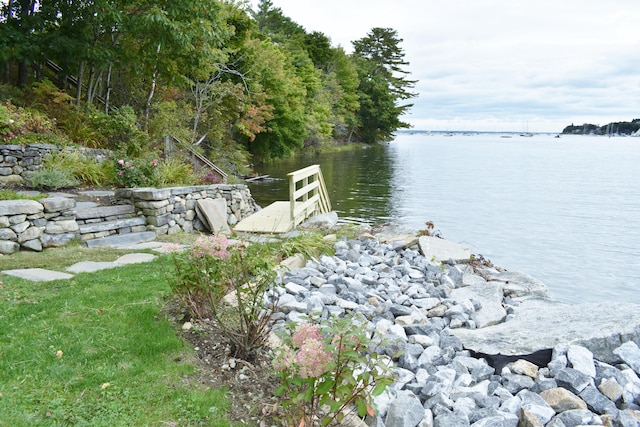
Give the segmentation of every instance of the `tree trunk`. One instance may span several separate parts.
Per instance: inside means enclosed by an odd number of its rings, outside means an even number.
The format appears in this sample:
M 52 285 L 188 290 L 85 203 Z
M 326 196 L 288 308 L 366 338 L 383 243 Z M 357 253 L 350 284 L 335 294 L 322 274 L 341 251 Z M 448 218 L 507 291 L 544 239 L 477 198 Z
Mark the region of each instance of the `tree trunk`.
M 81 61 L 80 64 L 78 72 L 77 80 L 76 95 L 76 103 L 79 107 L 81 101 L 82 91 L 82 84 L 84 68 L 84 61 Z
M 110 64 L 108 68 L 108 70 L 105 85 L 105 113 L 108 114 L 109 112 L 109 103 L 111 88 L 110 84 L 112 69 L 112 65 Z
M 20 88 L 24 88 L 26 85 L 28 81 L 29 70 L 29 66 L 28 61 L 23 59 L 19 61 L 18 66 L 18 75 L 17 86 Z
M 156 85 L 157 69 L 157 65 L 156 65 L 153 72 L 152 79 L 151 87 L 148 95 L 145 107 L 145 130 L 148 130 L 149 119 L 151 106 L 151 102 L 155 91 Z M 157 54 L 159 54 L 161 48 L 161 44 L 158 44 L 157 49 Z
M 90 71 L 87 88 L 86 95 L 86 101 L 88 105 L 91 105 L 93 101 L 93 88 L 96 83 L 95 71 L 95 67 L 93 65 L 90 69 Z

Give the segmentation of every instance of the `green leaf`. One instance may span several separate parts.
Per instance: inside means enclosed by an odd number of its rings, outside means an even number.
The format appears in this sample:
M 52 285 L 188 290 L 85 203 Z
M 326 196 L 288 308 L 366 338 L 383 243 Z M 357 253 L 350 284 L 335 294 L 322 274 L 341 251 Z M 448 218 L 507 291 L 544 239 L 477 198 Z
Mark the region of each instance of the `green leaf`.
M 367 405 L 365 399 L 361 397 L 358 397 L 355 401 L 355 403 L 357 410 L 359 416 L 362 417 L 366 415 L 367 413 Z
M 317 386 L 317 391 L 316 389 L 317 394 L 322 395 L 328 392 L 333 386 L 335 382 L 334 380 L 329 378 L 325 380 Z

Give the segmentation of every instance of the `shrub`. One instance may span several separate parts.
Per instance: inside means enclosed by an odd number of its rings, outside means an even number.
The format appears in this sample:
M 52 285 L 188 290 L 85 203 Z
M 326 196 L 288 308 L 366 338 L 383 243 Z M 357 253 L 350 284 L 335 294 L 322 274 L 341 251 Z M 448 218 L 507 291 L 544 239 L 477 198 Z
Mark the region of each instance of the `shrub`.
M 60 144 L 67 143 L 66 139 L 57 134 L 55 124 L 44 114 L 35 110 L 26 109 L 15 106 L 9 101 L 0 104 L 0 141 L 5 142 L 10 142 L 16 144 L 39 143 L 45 142 L 48 143 Z
M 158 182 L 157 171 L 158 161 L 155 159 L 148 159 L 142 158 L 132 159 L 120 158 L 115 161 L 115 185 L 127 188 L 144 187 L 157 186 Z
M 28 187 L 40 190 L 55 190 L 72 187 L 79 185 L 79 181 L 75 179 L 69 171 L 63 170 L 51 170 L 41 169 L 43 170 L 34 171 L 26 173 L 25 181 Z
M 213 172 L 210 171 L 200 177 L 200 183 L 203 185 L 207 185 L 220 184 L 221 182 L 220 178 Z
M 163 161 L 158 165 L 157 176 L 158 181 L 161 186 L 188 185 L 192 185 L 197 181 L 191 164 L 178 158 L 172 158 Z
M 266 246 L 252 245 L 248 247 L 241 245 L 229 246 L 227 239 L 223 234 L 199 238 L 189 250 L 172 254 L 176 271 L 169 280 L 173 291 L 196 319 L 212 318 L 230 343 L 235 357 L 250 360 L 255 356 L 255 352 L 264 345 L 271 327 L 271 309 L 264 306 L 264 295 L 271 287 L 275 278 L 275 264 L 271 253 Z
M 289 425 L 313 426 L 316 420 L 320 420 L 322 426 L 341 422 L 345 415 L 354 406 L 359 416 L 375 415 L 373 397 L 382 393 L 395 380 L 387 357 L 379 357 L 368 333 L 363 326 L 367 321 L 360 315 L 347 315 L 343 318 L 331 317 L 319 325 L 310 323 L 299 324 L 293 331 L 293 325 L 289 324 L 290 333 L 283 336 L 285 345 L 278 349 L 273 363 L 279 375 L 281 382 L 276 394 L 282 398 L 282 405 Z

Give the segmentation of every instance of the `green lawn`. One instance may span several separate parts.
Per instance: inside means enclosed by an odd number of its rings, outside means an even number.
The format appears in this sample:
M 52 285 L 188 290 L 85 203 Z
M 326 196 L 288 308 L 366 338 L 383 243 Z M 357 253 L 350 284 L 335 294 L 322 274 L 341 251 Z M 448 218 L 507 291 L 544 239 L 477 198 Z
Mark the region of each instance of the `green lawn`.
M 172 269 L 171 259 L 165 256 L 151 263 L 132 265 L 77 276 L 71 280 L 37 283 L 1 275 L 0 305 L 0 426 L 201 426 L 230 426 L 225 413 L 227 404 L 224 390 L 208 390 L 195 383 L 194 354 L 175 333 L 162 310 L 165 297 L 170 293 L 165 275 Z M 0 258 L 1 268 L 5 268 L 10 256 Z

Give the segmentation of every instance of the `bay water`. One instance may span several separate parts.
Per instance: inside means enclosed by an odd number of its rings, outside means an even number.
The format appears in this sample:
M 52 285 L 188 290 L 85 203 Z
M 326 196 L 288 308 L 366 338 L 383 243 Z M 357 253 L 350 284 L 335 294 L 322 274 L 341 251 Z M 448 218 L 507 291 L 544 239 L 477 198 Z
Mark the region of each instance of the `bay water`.
M 568 303 L 596 302 L 602 300 L 632 302 L 640 302 L 640 138 L 616 137 L 536 135 L 532 137 L 492 133 L 446 135 L 439 133 L 400 133 L 393 142 L 342 152 L 292 159 L 257 167 L 257 172 L 275 179 L 250 184 L 251 193 L 260 205 L 265 206 L 273 201 L 289 199 L 286 174 L 311 164 L 320 164 L 333 207 L 342 221 L 359 222 L 374 224 L 392 222 L 408 232 L 417 233 L 430 220 L 446 239 L 464 244 L 503 269 L 527 273 L 546 284 L 555 298 Z

